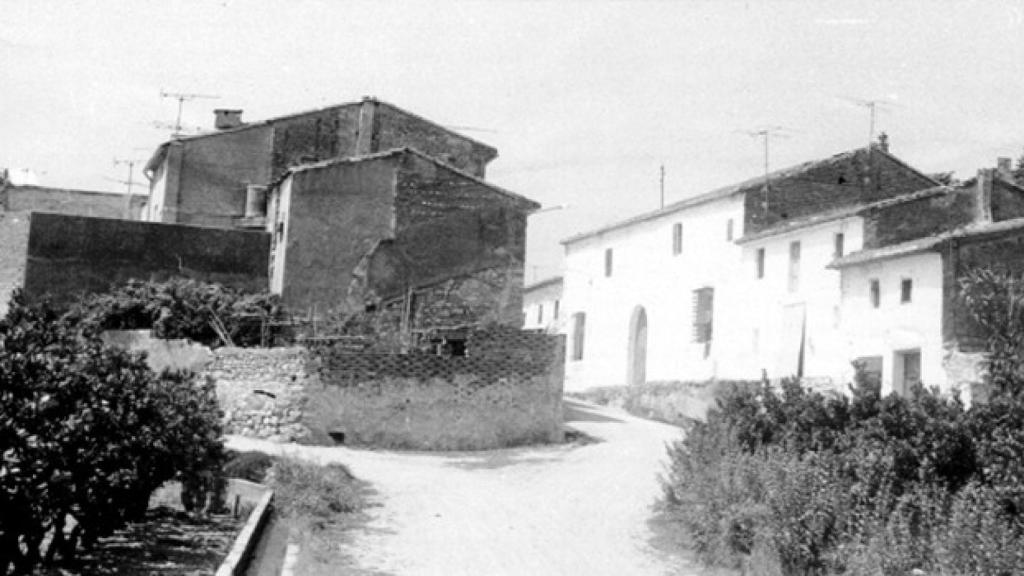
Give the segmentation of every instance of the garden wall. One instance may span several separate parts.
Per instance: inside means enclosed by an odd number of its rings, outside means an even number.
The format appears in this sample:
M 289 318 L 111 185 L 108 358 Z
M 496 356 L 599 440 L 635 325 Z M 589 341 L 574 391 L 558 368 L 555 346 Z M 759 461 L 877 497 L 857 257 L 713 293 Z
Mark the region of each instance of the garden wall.
M 308 389 L 309 401 L 305 420 L 316 443 L 343 441 L 348 444 L 431 450 L 482 449 L 561 440 L 563 337 L 495 327 L 470 333 L 466 341 L 466 356 L 445 357 L 432 355 L 366 354 L 327 349 L 318 350 L 321 387 Z
M 561 440 L 563 337 L 496 327 L 470 333 L 466 341 L 466 356 L 447 357 L 428 354 L 375 354 L 323 347 L 311 351 L 304 348 L 260 349 L 223 348 L 212 351 L 212 360 L 202 372 L 216 380 L 218 398 L 225 413 L 226 432 L 272 440 L 430 450 L 481 449 Z

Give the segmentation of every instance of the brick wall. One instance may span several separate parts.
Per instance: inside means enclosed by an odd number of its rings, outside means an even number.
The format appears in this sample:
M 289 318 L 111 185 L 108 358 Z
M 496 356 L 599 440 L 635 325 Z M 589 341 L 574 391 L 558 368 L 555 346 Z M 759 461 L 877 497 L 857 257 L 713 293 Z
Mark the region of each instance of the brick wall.
M 764 230 L 785 221 L 838 208 L 885 199 L 935 186 L 936 183 L 910 169 L 886 154 L 875 150 L 859 150 L 853 153 L 843 154 L 817 163 L 809 169 L 790 177 L 784 177 L 772 182 L 767 213 L 763 205 L 765 197 L 760 183 L 745 190 L 745 213 L 744 234 L 751 234 Z
M 467 340 L 465 357 L 446 357 L 418 354 L 358 354 L 326 348 L 317 350 L 321 386 L 310 389 L 305 420 L 315 442 L 326 443 L 343 438 L 346 444 L 433 450 L 494 448 L 529 443 L 560 440 L 563 349 L 562 337 L 523 332 L 507 328 L 495 327 L 471 333 Z
M 978 220 L 980 208 L 976 191 L 972 188 L 954 190 L 948 193 L 925 197 L 874 210 L 865 215 L 864 242 L 864 249 L 876 248 L 946 232 Z
M 497 156 L 497 151 L 490 147 L 457 135 L 419 117 L 405 112 L 383 103 L 378 103 L 374 116 L 374 151 L 408 146 L 479 177 L 484 177 L 487 163 Z

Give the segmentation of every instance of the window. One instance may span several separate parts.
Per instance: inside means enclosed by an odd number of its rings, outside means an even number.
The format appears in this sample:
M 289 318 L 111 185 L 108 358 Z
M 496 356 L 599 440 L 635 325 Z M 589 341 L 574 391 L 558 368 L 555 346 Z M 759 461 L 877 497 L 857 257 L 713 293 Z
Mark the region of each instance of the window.
M 844 254 L 844 233 L 836 233 L 834 236 L 834 245 L 833 258 L 841 258 Z
M 543 321 L 543 304 L 539 304 L 537 308 L 537 323 L 542 325 Z
M 801 246 L 799 241 L 790 242 L 789 249 L 789 271 L 788 288 L 789 292 L 796 292 L 799 288 Z
M 910 303 L 912 300 L 912 292 L 913 284 L 912 279 L 905 278 L 901 280 L 901 292 L 900 303 Z
M 573 314 L 573 332 L 572 351 L 571 360 L 578 361 L 583 359 L 584 349 L 585 325 L 586 318 L 585 313 L 581 312 Z
M 758 248 L 756 254 L 756 258 L 757 278 L 761 280 L 764 276 L 765 270 L 765 248 Z
M 870 279 L 870 299 L 872 308 L 879 308 L 880 304 L 880 285 L 878 279 Z
M 681 254 L 682 250 L 683 232 L 681 223 L 673 223 L 672 242 L 672 251 L 673 255 Z
M 733 220 L 731 218 L 727 220 L 726 240 L 731 242 L 733 240 L 734 228 Z
M 605 250 L 604 266 L 606 277 L 611 277 L 613 269 L 613 252 L 611 248 Z
M 559 318 L 560 302 L 557 298 L 554 302 L 553 309 L 553 319 L 557 320 Z
M 706 287 L 694 291 L 693 296 L 693 337 L 695 342 L 702 343 L 707 343 L 712 340 L 713 330 L 713 309 L 714 289 L 710 287 Z

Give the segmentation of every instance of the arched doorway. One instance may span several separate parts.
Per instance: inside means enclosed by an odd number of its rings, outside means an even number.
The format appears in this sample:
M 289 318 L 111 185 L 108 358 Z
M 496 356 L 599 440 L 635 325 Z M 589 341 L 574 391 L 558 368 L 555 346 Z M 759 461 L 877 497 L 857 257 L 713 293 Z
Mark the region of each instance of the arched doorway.
M 645 310 L 642 306 L 637 306 L 633 312 L 630 323 L 628 358 L 627 381 L 629 385 L 643 384 L 646 380 L 647 332 L 647 318 Z

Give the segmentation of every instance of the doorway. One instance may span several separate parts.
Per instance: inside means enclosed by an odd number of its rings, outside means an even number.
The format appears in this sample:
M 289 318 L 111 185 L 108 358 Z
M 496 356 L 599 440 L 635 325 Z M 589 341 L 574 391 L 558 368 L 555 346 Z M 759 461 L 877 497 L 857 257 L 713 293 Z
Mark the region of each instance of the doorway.
M 642 306 L 637 306 L 633 312 L 630 323 L 628 358 L 627 381 L 629 385 L 636 385 L 645 383 L 646 379 L 647 333 L 647 316 L 645 310 Z

